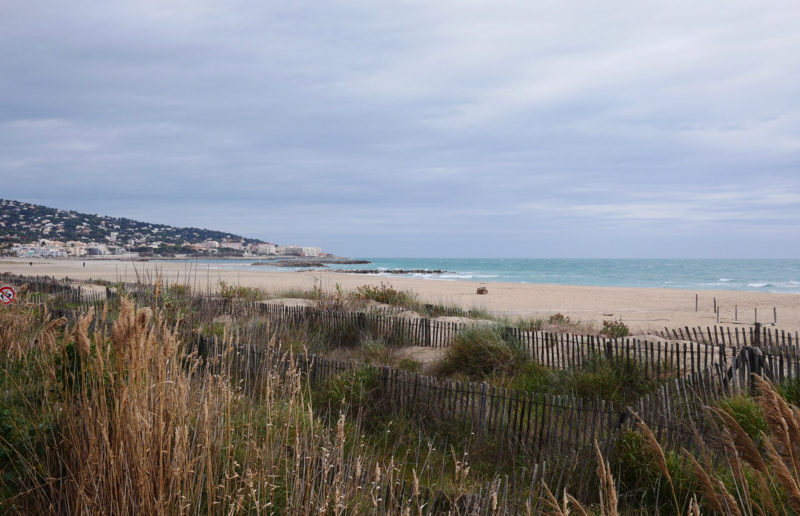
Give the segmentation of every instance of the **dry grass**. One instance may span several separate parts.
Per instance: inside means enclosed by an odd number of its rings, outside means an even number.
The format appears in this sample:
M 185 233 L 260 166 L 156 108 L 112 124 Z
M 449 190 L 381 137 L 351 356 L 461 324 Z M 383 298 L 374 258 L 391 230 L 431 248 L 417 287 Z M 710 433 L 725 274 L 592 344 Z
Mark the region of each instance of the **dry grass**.
M 465 514 L 471 512 L 465 501 L 476 486 L 484 486 L 482 514 L 501 514 L 520 493 L 504 494 L 462 454 L 449 450 L 432 454 L 421 441 L 409 450 L 385 452 L 359 433 L 360 424 L 337 412 L 324 415 L 314 407 L 307 383 L 290 355 L 284 355 L 276 341 L 262 342 L 257 354 L 244 354 L 228 335 L 222 335 L 221 346 L 201 355 L 187 352 L 170 317 L 185 296 L 156 284 L 153 308 L 138 308 L 123 298 L 120 309 L 90 311 L 69 327 L 24 293 L 17 303 L 0 312 L 0 512 L 31 514 Z M 666 510 L 678 513 L 789 514 L 800 512 L 800 410 L 786 402 L 767 381 L 756 379 L 759 406 L 768 430 L 758 435 L 746 431 L 728 412 L 709 410 L 716 425 L 697 434 L 709 444 L 696 454 L 685 450 L 679 458 L 693 474 L 688 484 L 674 470 L 675 450 L 664 451 L 650 428 L 640 421 L 637 429 L 644 436 L 645 452 L 664 479 Z M 565 489 L 554 494 L 543 488 L 541 501 L 528 508 L 558 514 L 624 514 L 626 499 L 612 475 L 612 468 L 596 448 L 598 490 L 580 502 Z M 372 340 L 356 349 L 363 361 L 394 362 L 393 347 Z M 238 338 L 248 331 L 239 320 Z M 305 343 L 310 336 L 298 333 L 297 339 Z
M 343 415 L 333 428 L 324 426 L 311 405 L 298 369 L 277 360 L 273 342 L 247 370 L 267 372 L 245 386 L 236 350 L 230 345 L 204 359 L 194 354 L 186 355 L 175 333 L 158 312 L 124 301 L 112 326 L 107 313 L 83 315 L 74 327 L 65 329 L 20 305 L 2 316 L 14 321 L 15 334 L 3 333 L 3 378 L 38 378 L 39 389 L 16 385 L 13 420 L 20 431 L 26 427 L 48 429 L 36 438 L 5 439 L 2 446 L 14 459 L 3 466 L 3 495 L 0 507 L 7 512 L 31 514 L 341 514 L 426 513 L 427 497 L 419 486 L 435 485 L 445 468 L 440 464 L 428 464 L 422 449 L 412 488 L 401 496 L 397 488 L 406 481 L 399 459 L 373 456 L 347 429 L 348 424 Z M 456 473 L 447 484 L 445 505 L 457 510 L 457 500 L 471 489 L 469 467 L 461 459 L 450 466 Z M 14 381 L 3 385 L 14 390 Z
M 764 379 L 754 375 L 754 381 L 759 394 L 757 401 L 768 423 L 769 432 L 760 434 L 761 448 L 726 411 L 709 407 L 709 412 L 717 416 L 718 428 L 705 436 L 710 442 L 717 443 L 715 458 L 701 452 L 701 461 L 684 448 L 683 455 L 694 473 L 694 491 L 687 501 L 689 514 L 700 514 L 703 507 L 709 513 L 734 515 L 773 514 L 800 514 L 800 471 L 796 465 L 800 450 L 800 409 L 787 403 L 774 386 Z M 665 452 L 645 423 L 635 415 L 637 428 L 643 435 L 652 459 L 668 482 L 677 515 L 683 506 L 679 503 L 665 457 Z M 608 483 L 608 473 L 598 466 L 598 473 L 603 489 L 601 496 L 601 514 L 612 514 L 607 502 L 613 494 L 614 487 Z

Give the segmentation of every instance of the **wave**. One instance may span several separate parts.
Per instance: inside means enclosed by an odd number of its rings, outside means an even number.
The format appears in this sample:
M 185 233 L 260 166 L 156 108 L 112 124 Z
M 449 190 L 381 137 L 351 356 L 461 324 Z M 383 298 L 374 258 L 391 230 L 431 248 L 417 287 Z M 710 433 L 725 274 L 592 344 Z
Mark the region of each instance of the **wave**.
M 756 283 L 748 283 L 747 286 L 751 288 L 757 288 L 774 287 L 774 285 L 768 282 L 760 282 Z
M 729 282 L 733 280 L 729 278 L 728 278 L 719 278 L 718 281 L 721 282 Z

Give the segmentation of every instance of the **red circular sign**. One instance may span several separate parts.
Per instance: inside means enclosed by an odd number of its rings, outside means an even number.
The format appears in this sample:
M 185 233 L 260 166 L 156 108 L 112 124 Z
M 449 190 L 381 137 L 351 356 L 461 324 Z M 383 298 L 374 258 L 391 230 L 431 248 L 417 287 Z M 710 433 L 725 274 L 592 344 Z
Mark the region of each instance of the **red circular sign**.
M 7 305 L 13 302 L 15 298 L 16 294 L 13 288 L 9 286 L 5 286 L 0 289 L 0 303 Z

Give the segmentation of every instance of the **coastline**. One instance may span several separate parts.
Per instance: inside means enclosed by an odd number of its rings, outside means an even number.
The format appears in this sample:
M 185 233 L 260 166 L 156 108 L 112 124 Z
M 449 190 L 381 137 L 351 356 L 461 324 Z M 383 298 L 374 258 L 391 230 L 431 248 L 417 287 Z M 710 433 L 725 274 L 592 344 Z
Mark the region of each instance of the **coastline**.
M 714 326 L 717 316 L 713 313 L 714 299 L 720 308 L 720 325 L 751 325 L 757 308 L 759 322 L 773 324 L 773 308 L 777 313 L 777 328 L 793 332 L 800 331 L 800 294 L 757 292 L 730 290 L 686 290 L 663 288 L 578 286 L 567 285 L 461 281 L 434 281 L 416 278 L 363 275 L 328 271 L 277 271 L 213 268 L 188 262 L 136 262 L 116 260 L 85 260 L 61 260 L 6 258 L 0 261 L 0 272 L 27 275 L 42 275 L 79 280 L 137 281 L 154 281 L 159 274 L 166 283 L 188 283 L 195 290 L 214 290 L 221 280 L 229 284 L 260 288 L 274 295 L 291 290 L 309 290 L 319 284 L 324 290 L 334 290 L 338 285 L 348 292 L 362 285 L 390 284 L 395 288 L 415 292 L 421 301 L 456 306 L 466 309 L 484 309 L 498 316 L 546 318 L 555 313 L 561 313 L 573 319 L 602 325 L 602 320 L 622 320 L 633 330 L 640 332 L 678 327 Z M 476 295 L 477 286 L 488 287 L 488 295 Z M 738 307 L 738 321 L 735 320 L 735 307 Z M 695 311 L 695 295 L 700 309 Z

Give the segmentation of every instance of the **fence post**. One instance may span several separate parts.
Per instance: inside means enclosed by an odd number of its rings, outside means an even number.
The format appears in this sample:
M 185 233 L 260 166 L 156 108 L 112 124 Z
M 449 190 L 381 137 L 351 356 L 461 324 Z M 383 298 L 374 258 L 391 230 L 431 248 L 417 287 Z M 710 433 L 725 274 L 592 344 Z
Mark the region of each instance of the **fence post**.
M 424 321 L 425 327 L 424 325 L 425 333 L 425 346 L 430 347 L 432 347 L 431 328 L 431 321 L 429 318 L 425 318 Z
M 488 399 L 488 385 L 485 381 L 480 384 L 479 400 L 480 398 L 479 404 L 480 408 L 479 417 L 479 428 L 481 432 L 485 432 L 487 427 Z

